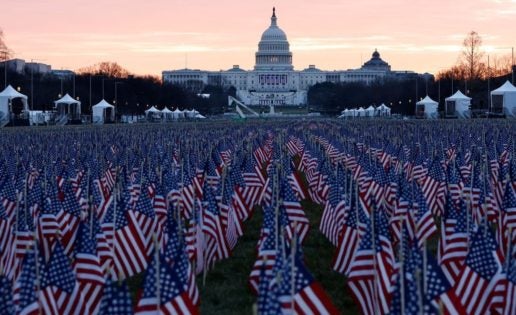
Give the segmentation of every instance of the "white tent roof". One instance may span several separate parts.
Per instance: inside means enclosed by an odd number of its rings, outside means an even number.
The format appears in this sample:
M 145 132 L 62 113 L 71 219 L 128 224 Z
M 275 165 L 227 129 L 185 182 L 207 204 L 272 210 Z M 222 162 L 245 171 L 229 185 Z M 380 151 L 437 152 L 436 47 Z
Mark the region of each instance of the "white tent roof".
M 432 99 L 427 95 L 425 98 L 415 104 L 419 105 L 437 105 L 438 103 Z
M 183 114 L 183 111 L 179 110 L 179 108 L 176 108 L 173 112 L 173 113 L 182 114 Z
M 201 114 L 196 114 L 195 118 L 202 119 L 207 118 Z
M 66 105 L 75 104 L 81 104 L 81 102 L 72 98 L 69 94 L 65 94 L 61 99 L 54 101 L 55 105 L 60 104 L 68 104 Z
M 17 91 L 10 85 L 9 85 L 1 92 L 0 93 L 0 97 L 7 97 L 8 99 L 21 98 L 26 100 L 27 98 L 27 96 Z
M 365 110 L 370 111 L 374 111 L 375 109 L 376 108 L 371 105 Z
M 104 99 L 102 100 L 97 104 L 91 107 L 98 108 L 114 108 L 114 106 L 110 104 L 106 101 Z
M 456 93 L 449 97 L 445 99 L 446 101 L 451 100 L 449 101 L 458 100 L 471 100 L 471 98 L 466 96 L 459 90 Z
M 516 92 L 516 87 L 513 85 L 508 81 L 506 81 L 503 85 L 499 87 L 499 88 L 492 91 L 491 94 L 498 95 L 505 94 L 503 93 L 510 92 Z
M 166 107 L 160 112 L 165 113 L 173 113 L 173 111 L 172 111 Z
M 157 109 L 153 106 L 152 107 L 146 110 L 145 109 L 145 113 L 161 113 L 161 111 Z
M 361 112 L 366 110 L 362 107 L 361 107 L 356 110 Z
M 383 102 L 377 109 L 386 110 L 384 109 L 389 109 L 391 108 L 387 107 Z

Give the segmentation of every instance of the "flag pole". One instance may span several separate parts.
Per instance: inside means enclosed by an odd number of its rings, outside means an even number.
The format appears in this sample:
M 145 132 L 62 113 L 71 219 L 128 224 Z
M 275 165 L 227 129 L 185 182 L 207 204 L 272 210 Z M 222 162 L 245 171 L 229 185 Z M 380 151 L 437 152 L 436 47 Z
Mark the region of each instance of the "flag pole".
M 156 280 L 155 278 L 156 284 L 156 292 L 157 300 L 156 304 L 157 312 L 160 313 L 161 298 L 160 277 L 160 267 L 159 252 L 159 248 L 160 246 L 157 237 L 156 233 L 153 233 L 153 240 L 155 248 L 156 269 Z
M 404 220 L 402 223 L 402 227 L 400 245 L 400 288 L 401 294 L 400 292 L 401 298 L 400 300 L 401 304 L 401 314 L 405 314 L 405 280 L 405 272 L 404 267 L 405 269 L 404 263 L 405 265 L 404 248 Z
M 39 295 L 41 290 L 40 277 L 39 262 L 39 258 L 37 238 L 37 233 L 38 232 L 34 231 L 34 248 L 35 266 L 36 280 L 35 278 L 36 290 L 36 294 L 38 298 L 38 302 L 37 304 L 38 310 L 38 314 L 42 314 L 41 309 L 39 301 Z M 29 247 L 27 244 L 27 252 Z
M 293 221 L 293 236 L 291 242 L 292 243 L 291 250 L 291 307 L 292 313 L 295 313 L 295 287 L 296 283 L 295 278 L 296 280 L 295 274 L 296 272 L 295 259 L 297 247 L 297 221 Z

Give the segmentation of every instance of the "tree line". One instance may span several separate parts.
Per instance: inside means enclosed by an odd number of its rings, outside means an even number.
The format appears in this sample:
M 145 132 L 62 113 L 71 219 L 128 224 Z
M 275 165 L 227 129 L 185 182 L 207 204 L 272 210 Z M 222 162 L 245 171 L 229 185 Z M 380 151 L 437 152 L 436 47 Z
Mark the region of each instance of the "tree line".
M 225 89 L 214 86 L 205 86 L 201 93 L 211 94 L 209 98 L 200 97 L 198 92 L 182 86 L 167 84 L 162 84 L 160 78 L 153 76 L 139 76 L 130 74 L 126 69 L 113 62 L 103 62 L 90 67 L 79 69 L 75 75 L 71 75 L 64 78 L 51 74 L 29 73 L 19 73 L 8 70 L 8 83 L 25 95 L 29 95 L 29 103 L 33 110 L 51 110 L 55 100 L 67 93 L 81 102 L 83 114 L 91 114 L 91 106 L 96 104 L 103 99 L 116 106 L 118 114 L 140 115 L 152 105 L 162 110 L 166 105 L 169 109 L 175 108 L 184 109 L 195 109 L 204 114 L 212 115 L 222 113 L 231 89 Z M 0 69 L 4 71 L 2 63 Z

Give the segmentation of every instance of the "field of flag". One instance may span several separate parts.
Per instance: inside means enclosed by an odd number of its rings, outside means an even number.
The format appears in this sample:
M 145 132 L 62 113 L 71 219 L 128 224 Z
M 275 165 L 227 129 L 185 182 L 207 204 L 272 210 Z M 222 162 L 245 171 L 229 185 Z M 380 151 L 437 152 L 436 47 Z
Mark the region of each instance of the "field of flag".
M 209 314 L 220 313 L 297 314 L 348 314 L 350 300 L 361 314 L 516 314 L 516 124 L 510 120 L 441 121 L 437 122 L 380 120 L 346 121 L 322 120 L 309 121 L 275 120 L 268 121 L 187 123 L 160 125 L 12 129 L 1 131 L 0 173 L 0 309 L 2 314 Z

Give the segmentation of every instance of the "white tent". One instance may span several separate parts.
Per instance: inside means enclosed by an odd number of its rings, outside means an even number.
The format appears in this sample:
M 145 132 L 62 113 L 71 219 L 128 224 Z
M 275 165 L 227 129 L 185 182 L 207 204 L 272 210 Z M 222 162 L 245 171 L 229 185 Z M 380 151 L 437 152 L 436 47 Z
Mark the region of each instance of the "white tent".
M 160 120 L 162 116 L 162 112 L 153 106 L 152 107 L 146 110 L 145 109 L 145 113 L 147 120 Z
M 199 115 L 199 112 L 197 110 L 193 109 L 191 110 L 186 110 L 184 111 L 185 117 L 190 118 L 195 118 L 198 113 Z
M 60 116 L 65 115 L 71 115 L 73 119 L 79 119 L 81 114 L 81 102 L 72 98 L 69 94 L 65 94 L 61 99 L 54 101 L 55 107 L 57 111 Z
M 460 118 L 470 118 L 470 112 L 471 98 L 464 95 L 461 91 L 457 91 L 455 94 L 445 99 L 446 104 L 445 105 L 445 114 L 448 118 L 454 116 Z
M 390 116 L 391 114 L 391 108 L 390 108 L 383 103 L 378 107 L 376 109 L 378 117 L 379 116 Z
M 176 108 L 173 112 L 173 118 L 175 119 L 184 118 L 184 112 L 180 110 L 178 109 L 180 108 Z
M 168 120 L 172 119 L 174 118 L 174 114 L 172 113 L 175 113 L 166 107 L 162 110 L 161 109 L 162 116 L 163 114 L 163 119 Z
M 361 107 L 356 110 L 355 111 L 355 115 L 353 116 L 358 117 L 364 117 L 366 114 L 366 110 L 362 107 Z
M 416 103 L 416 117 L 421 118 L 434 119 L 438 118 L 438 114 L 437 110 L 438 106 L 438 103 L 432 99 L 427 95 L 425 98 L 420 101 Z
M 206 117 L 199 113 L 197 114 L 196 114 L 195 118 L 198 119 L 205 119 Z
M 10 113 L 12 112 L 12 108 L 10 108 L 11 103 L 13 99 L 21 98 L 23 105 L 23 111 L 28 112 L 29 110 L 27 100 L 27 96 L 18 92 L 9 84 L 0 94 L 0 121 L 10 120 Z
M 93 123 L 102 124 L 107 121 L 113 122 L 115 119 L 115 107 L 103 99 L 97 104 L 93 106 L 92 107 L 92 121 Z
M 491 92 L 491 107 L 490 111 L 493 113 L 500 114 L 505 113 L 509 117 L 516 117 L 516 87 L 507 80 L 502 86 L 496 89 Z
M 348 117 L 350 111 L 348 110 L 350 109 L 345 108 L 347 109 L 345 109 L 342 111 L 340 116 L 337 117 L 340 118 Z
M 374 106 L 370 105 L 366 110 L 365 108 L 365 114 L 367 117 L 371 117 L 375 116 L 375 112 L 376 110 Z

